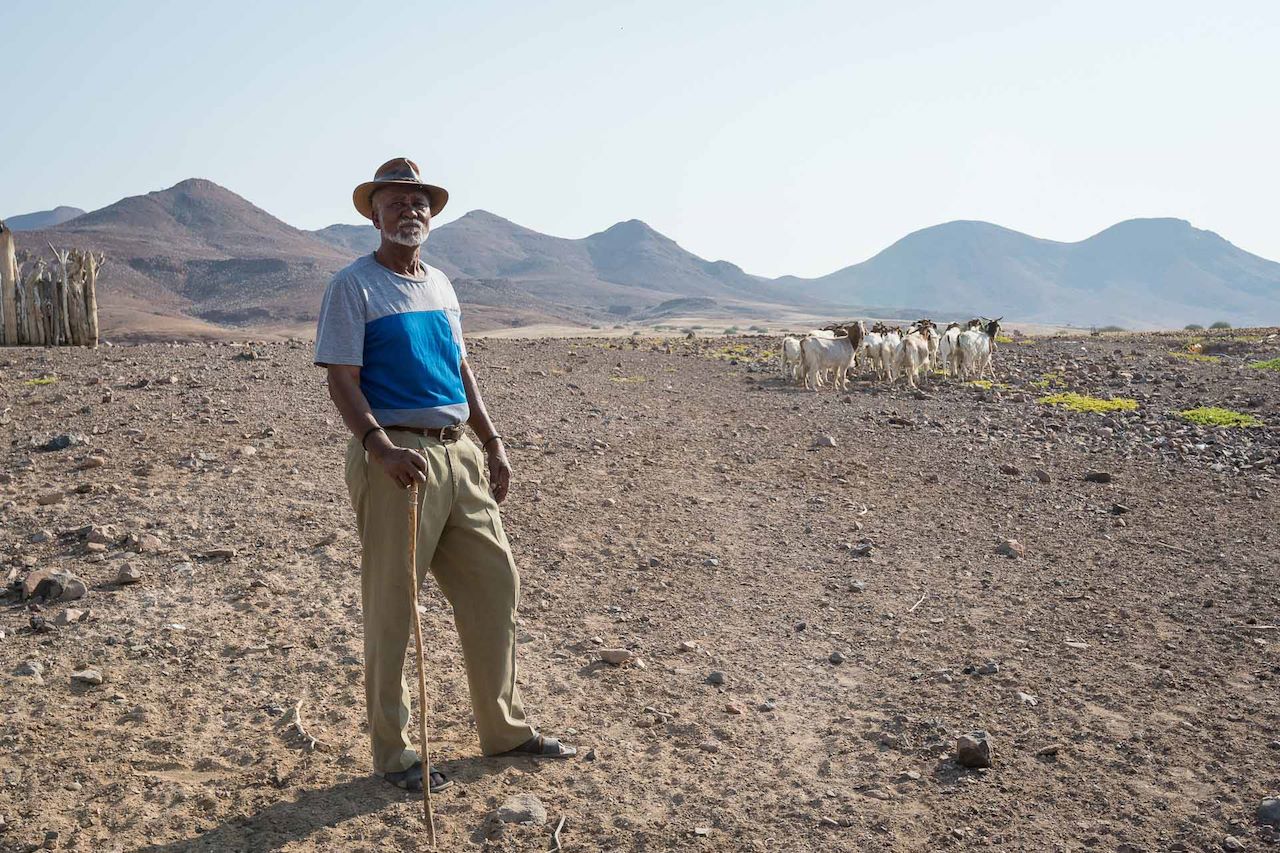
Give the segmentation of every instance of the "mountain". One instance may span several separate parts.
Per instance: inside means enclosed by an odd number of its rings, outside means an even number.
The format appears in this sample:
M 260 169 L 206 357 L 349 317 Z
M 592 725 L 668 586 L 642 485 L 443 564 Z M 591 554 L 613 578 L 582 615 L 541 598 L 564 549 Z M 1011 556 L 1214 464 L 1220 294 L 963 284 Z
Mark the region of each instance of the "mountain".
M 1280 322 L 1280 265 L 1243 251 L 1217 235 L 1176 219 L 1131 219 L 1074 244 L 1040 239 L 988 223 L 965 221 L 942 224 L 907 235 L 872 258 L 813 280 L 788 277 L 772 280 L 749 274 L 730 262 L 702 259 L 635 218 L 578 239 L 549 236 L 480 209 L 433 230 L 425 259 L 448 274 L 457 289 L 468 329 L 536 323 L 605 325 L 627 319 L 642 322 L 682 317 L 781 318 L 801 313 L 820 316 L 901 316 L 927 313 L 941 319 L 987 314 L 1023 321 L 1146 328 L 1226 320 L 1239 326 Z M 98 293 L 106 336 L 241 336 L 248 329 L 286 334 L 310 334 L 325 286 L 334 272 L 375 246 L 379 235 L 370 225 L 336 225 L 310 233 L 288 225 L 234 193 L 208 180 L 190 179 L 164 190 L 126 198 L 109 206 L 18 235 L 19 249 L 47 256 L 46 242 L 103 251 L 108 257 Z
M 3 220 L 7 226 L 15 232 L 33 230 L 56 226 L 84 214 L 84 210 L 76 207 L 64 206 L 59 206 L 49 210 L 11 216 Z
M 152 317 L 179 316 L 214 324 L 306 324 L 314 321 L 324 286 L 333 273 L 350 261 L 347 255 L 284 223 L 234 193 L 208 180 L 188 179 L 165 190 L 129 197 L 61 224 L 25 235 L 19 244 L 40 249 L 47 241 L 59 246 L 76 246 L 105 252 L 109 258 L 103 272 L 100 304 L 109 316 L 124 312 L 120 325 Z
M 1078 243 L 1066 243 L 1040 239 L 984 222 L 957 221 L 911 233 L 872 258 L 814 280 L 780 279 L 816 300 L 839 304 L 916 305 L 942 316 L 1003 315 L 1026 321 L 1088 325 L 1116 324 L 1131 328 L 1179 327 L 1187 323 L 1226 320 L 1238 325 L 1265 325 L 1280 322 L 1280 264 L 1252 255 L 1214 234 L 1177 219 L 1139 219 L 1122 222 Z
M 623 222 L 579 240 L 545 235 L 483 210 L 476 210 L 432 231 L 424 253 L 428 261 L 454 279 L 474 279 L 518 283 L 523 292 L 551 304 L 598 312 L 620 319 L 672 298 L 701 297 L 715 300 L 723 311 L 758 314 L 760 301 L 776 301 L 782 293 L 766 279 L 748 274 L 729 262 L 702 260 L 638 219 Z M 310 234 L 353 256 L 375 249 L 380 238 L 371 226 L 333 225 Z

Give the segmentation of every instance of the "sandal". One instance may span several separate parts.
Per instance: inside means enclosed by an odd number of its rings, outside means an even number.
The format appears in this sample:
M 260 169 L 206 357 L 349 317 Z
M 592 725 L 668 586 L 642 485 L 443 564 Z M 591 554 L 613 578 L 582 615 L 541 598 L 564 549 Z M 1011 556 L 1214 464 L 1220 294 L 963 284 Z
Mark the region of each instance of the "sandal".
M 558 758 L 567 758 L 575 756 L 578 752 L 575 747 L 562 744 L 555 738 L 548 738 L 536 732 L 533 737 L 513 749 L 498 754 L 498 757 L 514 757 L 527 754 L 539 757 Z
M 400 788 L 412 792 L 422 792 L 422 763 L 419 761 L 414 763 L 411 767 L 401 771 L 376 774 Z M 433 766 L 430 771 L 431 781 L 430 793 L 436 793 L 452 786 L 454 782 Z

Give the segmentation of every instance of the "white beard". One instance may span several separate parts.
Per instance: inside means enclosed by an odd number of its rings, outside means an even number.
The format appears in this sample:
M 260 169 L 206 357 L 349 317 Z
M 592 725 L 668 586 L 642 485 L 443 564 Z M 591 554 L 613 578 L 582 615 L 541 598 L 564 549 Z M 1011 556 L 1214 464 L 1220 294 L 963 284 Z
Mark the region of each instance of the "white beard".
M 408 247 L 417 247 L 422 245 L 426 240 L 429 232 L 427 228 L 420 223 L 414 222 L 412 230 L 402 229 L 398 226 L 392 229 L 383 231 L 383 236 L 391 242 Z

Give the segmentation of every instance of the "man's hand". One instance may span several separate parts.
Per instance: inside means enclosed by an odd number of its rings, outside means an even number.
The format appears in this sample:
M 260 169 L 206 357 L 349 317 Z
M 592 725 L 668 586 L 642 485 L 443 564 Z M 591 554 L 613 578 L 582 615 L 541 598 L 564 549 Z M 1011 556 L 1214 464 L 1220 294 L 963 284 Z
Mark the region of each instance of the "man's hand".
M 501 444 L 501 440 L 496 440 L 490 444 L 487 454 L 487 462 L 490 480 L 491 492 L 496 502 L 500 504 L 504 501 L 508 493 L 512 471 Z
M 425 484 L 427 480 L 428 466 L 424 457 L 412 449 L 398 447 L 387 441 L 385 445 L 374 448 L 371 453 L 375 460 L 391 478 L 403 487 L 407 488 L 414 482 Z

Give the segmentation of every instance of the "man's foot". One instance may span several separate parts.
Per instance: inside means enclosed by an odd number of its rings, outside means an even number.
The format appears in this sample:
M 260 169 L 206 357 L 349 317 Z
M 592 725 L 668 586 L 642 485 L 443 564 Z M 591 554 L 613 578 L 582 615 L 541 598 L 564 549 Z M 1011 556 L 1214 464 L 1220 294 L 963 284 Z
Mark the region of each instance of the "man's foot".
M 577 752 L 577 748 L 562 744 L 555 738 L 547 738 L 537 733 L 531 738 L 515 748 L 499 754 L 497 757 L 514 757 L 525 755 L 554 758 L 567 758 L 575 756 Z
M 412 792 L 421 792 L 423 783 L 422 764 L 419 760 L 406 770 L 379 774 L 387 781 L 402 789 Z M 430 771 L 431 783 L 431 793 L 436 793 L 453 785 L 453 781 L 444 776 L 440 771 L 433 767 Z

